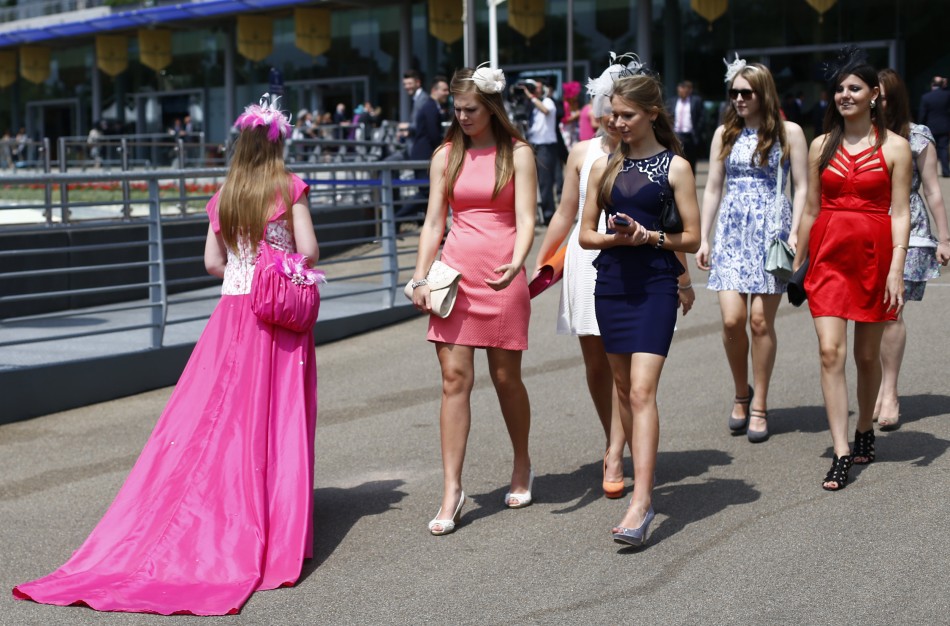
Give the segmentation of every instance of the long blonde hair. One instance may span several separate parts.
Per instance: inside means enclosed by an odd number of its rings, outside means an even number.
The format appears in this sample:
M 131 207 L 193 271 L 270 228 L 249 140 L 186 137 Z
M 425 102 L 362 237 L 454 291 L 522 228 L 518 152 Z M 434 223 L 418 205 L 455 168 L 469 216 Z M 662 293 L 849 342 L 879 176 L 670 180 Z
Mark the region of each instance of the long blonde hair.
M 682 146 L 674 131 L 672 120 L 664 105 L 663 99 L 662 86 L 658 79 L 647 73 L 620 78 L 614 85 L 611 98 L 620 97 L 633 103 L 648 113 L 656 112 L 657 116 L 653 123 L 653 130 L 655 138 L 662 146 L 678 155 L 682 156 Z M 611 195 L 615 180 L 621 169 L 624 158 L 628 158 L 632 148 L 621 140 L 610 156 L 609 162 L 600 186 L 597 202 L 601 210 L 605 210 L 612 204 Z
M 242 129 L 235 143 L 229 169 L 219 195 L 218 212 L 222 237 L 227 247 L 234 251 L 238 251 L 238 241 L 243 239 L 251 244 L 252 249 L 256 251 L 258 242 L 263 238 L 266 225 L 274 210 L 275 200 L 278 195 L 282 198 L 287 211 L 288 228 L 292 230 L 293 222 L 289 214 L 291 203 L 291 178 L 283 159 L 283 141 L 269 141 L 267 127 Z
M 757 131 L 758 142 L 752 165 L 767 166 L 769 154 L 774 144 L 778 142 L 782 149 L 781 161 L 788 160 L 790 151 L 786 138 L 785 129 L 780 110 L 778 92 L 773 78 L 768 68 L 758 63 L 747 64 L 737 75 L 748 81 L 760 102 L 762 122 Z M 731 104 L 726 109 L 723 119 L 722 148 L 719 155 L 720 160 L 725 161 L 730 154 L 736 140 L 745 126 L 745 120 L 739 115 Z
M 513 140 L 525 142 L 523 135 L 512 123 L 509 119 L 500 93 L 487 94 L 477 89 L 472 78 L 474 72 L 473 68 L 462 68 L 453 75 L 450 85 L 450 91 L 453 96 L 463 94 L 474 93 L 479 102 L 487 108 L 491 114 L 490 126 L 496 145 L 495 170 L 495 181 L 492 198 L 496 197 L 514 175 Z M 461 128 L 457 116 L 453 118 L 442 145 L 450 144 L 446 173 L 447 196 L 450 200 L 454 199 L 454 187 L 461 172 L 465 151 L 471 147 L 471 141 Z

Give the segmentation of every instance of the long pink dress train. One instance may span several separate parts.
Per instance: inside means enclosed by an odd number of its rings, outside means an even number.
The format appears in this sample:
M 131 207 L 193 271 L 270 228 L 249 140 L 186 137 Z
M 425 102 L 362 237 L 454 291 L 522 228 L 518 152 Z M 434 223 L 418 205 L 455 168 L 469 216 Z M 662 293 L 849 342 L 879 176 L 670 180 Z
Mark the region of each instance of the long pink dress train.
M 300 574 L 304 559 L 312 556 L 314 437 L 317 407 L 315 354 L 312 332 L 296 333 L 259 322 L 250 309 L 249 288 L 254 263 L 245 246 L 238 256 L 230 251 L 222 295 L 159 421 L 116 499 L 85 542 L 62 567 L 45 577 L 13 588 L 15 598 L 57 605 L 86 605 L 96 610 L 170 614 L 220 615 L 238 613 L 253 591 L 293 585 Z M 285 251 L 294 247 L 280 206 L 268 225 L 267 240 Z M 213 228 L 217 229 L 217 195 L 207 205 Z M 307 185 L 294 176 L 294 200 L 307 193 Z

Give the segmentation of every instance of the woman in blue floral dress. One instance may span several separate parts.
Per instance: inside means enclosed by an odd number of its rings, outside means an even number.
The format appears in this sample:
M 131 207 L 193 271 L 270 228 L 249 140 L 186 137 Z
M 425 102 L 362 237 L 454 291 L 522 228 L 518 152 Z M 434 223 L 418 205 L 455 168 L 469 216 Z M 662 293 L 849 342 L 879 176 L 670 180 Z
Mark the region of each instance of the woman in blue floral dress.
M 903 81 L 894 70 L 886 69 L 879 72 L 881 94 L 880 99 L 888 129 L 908 139 L 913 157 L 913 173 L 910 196 L 911 231 L 904 272 L 904 301 L 922 301 L 927 280 L 939 277 L 938 263 L 946 266 L 950 257 L 950 231 L 945 207 L 937 177 L 937 161 L 934 137 L 927 126 L 911 123 L 909 97 Z M 874 413 L 881 430 L 895 430 L 899 425 L 898 379 L 906 342 L 906 327 L 902 312 L 896 321 L 888 322 L 883 335 L 881 349 L 882 379 Z M 928 207 L 938 232 L 938 239 L 934 240 L 927 212 Z
M 774 80 L 766 66 L 738 59 L 727 64 L 726 81 L 731 104 L 724 113 L 723 123 L 715 132 L 710 151 L 709 170 L 701 211 L 701 245 L 696 255 L 697 267 L 710 272 L 708 288 L 717 291 L 723 323 L 723 341 L 735 388 L 734 405 L 727 424 L 734 434 L 746 433 L 752 443 L 768 439 L 767 398 L 777 345 L 773 322 L 786 284 L 765 270 L 767 249 L 777 236 L 795 248 L 797 227 L 805 201 L 807 169 L 807 144 L 802 130 L 797 124 L 783 121 Z M 792 204 L 777 188 L 780 163 L 783 170 L 783 184 L 791 175 L 794 191 Z M 710 243 L 709 234 L 718 210 L 715 243 Z M 753 386 L 748 383 L 749 355 L 751 351 Z

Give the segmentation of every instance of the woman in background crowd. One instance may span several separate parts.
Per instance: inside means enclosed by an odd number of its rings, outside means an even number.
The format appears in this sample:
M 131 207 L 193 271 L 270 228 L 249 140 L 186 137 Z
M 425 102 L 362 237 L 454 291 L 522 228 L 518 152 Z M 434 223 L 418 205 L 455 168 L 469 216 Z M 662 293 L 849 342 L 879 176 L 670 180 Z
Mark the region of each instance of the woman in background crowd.
M 569 232 L 557 321 L 557 334 L 578 336 L 585 367 L 587 386 L 605 435 L 606 449 L 603 466 L 602 488 L 607 498 L 621 498 L 624 490 L 623 466 L 622 462 L 625 439 L 613 399 L 614 389 L 610 367 L 597 324 L 594 308 L 594 288 L 596 273 L 593 262 L 599 252 L 581 248 L 579 243 L 580 217 L 586 198 L 590 171 L 596 161 L 616 150 L 621 137 L 613 124 L 610 97 L 614 82 L 624 66 L 612 63 L 597 79 L 589 79 L 587 87 L 594 113 L 599 120 L 602 132 L 598 137 L 576 144 L 571 151 L 565 168 L 564 183 L 559 206 L 551 220 L 537 256 L 536 275 L 541 264 L 552 255 Z M 601 213 L 598 223 L 598 232 L 606 232 L 605 218 Z
M 890 68 L 879 72 L 881 94 L 879 98 L 887 129 L 909 140 L 913 158 L 913 170 L 910 199 L 910 238 L 904 269 L 904 301 L 922 301 L 927 280 L 939 277 L 938 263 L 946 266 L 950 257 L 950 230 L 948 226 L 947 215 L 937 177 L 937 161 L 934 138 L 928 127 L 911 123 L 909 98 L 905 85 L 898 74 Z M 882 379 L 873 415 L 882 430 L 893 430 L 899 426 L 898 378 L 906 344 L 906 326 L 902 312 L 897 319 L 886 324 L 881 345 Z M 928 208 L 938 231 L 938 238 L 934 239 L 927 213 Z M 920 192 L 922 185 L 927 204 Z

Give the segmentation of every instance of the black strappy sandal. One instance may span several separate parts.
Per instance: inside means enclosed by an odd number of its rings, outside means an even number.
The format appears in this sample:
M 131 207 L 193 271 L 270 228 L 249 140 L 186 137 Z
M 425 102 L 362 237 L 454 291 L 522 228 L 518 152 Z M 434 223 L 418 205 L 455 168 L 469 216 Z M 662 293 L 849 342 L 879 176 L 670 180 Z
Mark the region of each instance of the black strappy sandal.
M 833 458 L 832 468 L 828 471 L 822 485 L 823 489 L 830 491 L 837 491 L 845 488 L 848 481 L 848 477 L 852 464 L 852 456 L 846 455 L 839 457 L 836 454 Z M 835 488 L 827 485 L 832 481 L 836 484 Z
M 853 463 L 857 465 L 871 464 L 875 459 L 875 435 L 873 427 L 864 433 L 855 430 L 855 439 L 852 454 Z
M 747 429 L 749 421 L 750 406 L 754 393 L 753 387 L 749 385 L 749 392 L 747 396 L 743 397 L 736 396 L 733 403 L 746 406 L 746 417 L 741 419 L 737 418 L 730 414 L 728 422 L 729 429 L 735 434 L 740 434 Z

